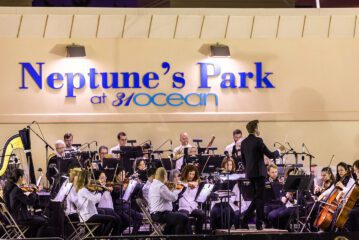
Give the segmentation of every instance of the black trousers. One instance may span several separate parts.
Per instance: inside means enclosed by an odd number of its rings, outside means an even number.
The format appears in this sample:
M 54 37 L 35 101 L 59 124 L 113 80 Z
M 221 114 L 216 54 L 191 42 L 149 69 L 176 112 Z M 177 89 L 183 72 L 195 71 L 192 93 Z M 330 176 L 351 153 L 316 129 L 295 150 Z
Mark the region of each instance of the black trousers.
M 92 216 L 85 222 L 88 223 L 98 223 L 102 224 L 101 230 L 99 230 L 98 234 L 101 236 L 108 236 L 110 233 L 112 228 L 115 221 L 115 218 L 112 216 L 101 214 L 96 214 Z
M 188 228 L 189 220 L 187 216 L 178 212 L 171 212 L 168 211 L 164 212 L 159 212 L 152 214 L 151 215 L 152 220 L 159 223 L 164 223 L 166 224 L 165 229 L 165 234 L 174 234 L 179 235 L 188 234 Z
M 113 209 L 109 208 L 98 208 L 98 213 L 101 214 L 112 216 L 114 217 L 113 230 L 111 235 L 114 236 L 120 236 L 122 233 L 128 226 L 127 222 L 122 219 Z
M 295 207 L 291 207 L 287 208 L 288 207 L 284 206 L 282 207 L 281 207 L 271 211 L 268 216 L 268 220 L 271 224 L 273 226 L 278 229 L 287 229 L 288 222 L 291 216 L 295 213 L 296 209 Z
M 254 197 L 250 205 L 247 210 L 243 215 L 243 224 L 248 224 L 251 214 L 252 216 L 255 210 L 256 212 L 256 223 L 257 225 L 261 225 L 263 223 L 264 219 L 264 205 L 265 203 L 264 198 L 265 178 L 266 177 L 252 177 L 254 178 L 249 178 L 250 181 L 254 191 Z
M 210 220 L 211 230 L 221 229 L 226 228 L 228 228 L 228 217 L 230 217 L 230 224 L 231 226 L 236 223 L 235 214 L 231 207 L 226 203 L 216 203 L 211 210 L 210 215 Z M 227 216 L 229 212 L 230 216 Z
M 283 203 L 280 202 L 272 203 L 273 202 L 265 204 L 264 209 L 264 214 L 265 218 L 264 220 L 266 227 L 266 228 L 270 228 L 272 227 L 270 222 L 268 220 L 268 216 L 270 212 L 283 206 L 284 206 Z
M 47 220 L 43 217 L 35 215 L 29 215 L 27 220 L 26 221 L 22 220 L 16 222 L 21 225 L 28 226 L 30 231 L 31 236 L 29 237 L 43 237 L 43 234 L 42 234 L 44 230 L 47 226 Z
M 349 212 L 347 226 L 349 231 L 359 231 L 359 207 L 355 207 L 357 208 L 354 208 Z
M 202 234 L 203 232 L 203 225 L 205 221 L 205 215 L 204 211 L 200 209 L 197 209 L 193 210 L 190 214 L 187 210 L 183 210 L 178 211 L 188 217 L 193 217 L 195 220 L 195 234 Z M 188 233 L 191 234 L 192 232 L 190 225 L 190 224 L 187 225 L 189 226 Z
M 130 222 L 132 227 L 132 234 L 135 235 L 137 234 L 142 224 L 143 219 L 143 215 L 130 207 L 130 204 L 126 202 L 126 203 L 116 205 L 115 207 L 115 211 L 123 220 L 125 224 L 129 225 Z

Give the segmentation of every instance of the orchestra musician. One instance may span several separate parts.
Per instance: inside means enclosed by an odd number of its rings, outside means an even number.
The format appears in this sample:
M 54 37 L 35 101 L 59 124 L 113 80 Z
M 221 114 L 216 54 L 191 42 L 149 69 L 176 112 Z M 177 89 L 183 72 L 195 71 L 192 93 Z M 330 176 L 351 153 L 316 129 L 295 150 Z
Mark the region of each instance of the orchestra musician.
M 348 217 L 347 226 L 349 231 L 359 231 L 359 199 L 358 199 L 354 207 L 349 213 Z M 356 184 L 359 185 L 359 160 L 357 160 L 353 163 L 353 167 L 354 173 L 356 177 Z
M 195 234 L 202 234 L 203 230 L 203 226 L 205 219 L 205 214 L 203 210 L 198 208 L 198 204 L 196 201 L 196 197 L 198 192 L 200 179 L 198 170 L 196 166 L 192 165 L 185 166 L 181 175 L 181 181 L 184 185 L 186 187 L 185 191 L 181 195 L 179 202 L 179 211 L 187 216 L 193 217 L 195 220 Z M 187 232 L 191 233 L 191 227 Z
M 125 177 L 127 176 L 126 172 L 122 168 L 118 168 L 115 174 L 115 180 L 114 184 L 115 186 L 112 192 L 112 196 L 114 205 L 115 212 L 127 223 L 131 223 L 132 227 L 132 234 L 135 235 L 137 234 L 139 230 L 143 220 L 142 214 L 134 209 L 131 203 L 131 199 L 125 200 L 123 198 L 126 192 L 129 183 L 129 179 Z
M 65 133 L 64 136 L 64 142 L 66 146 L 65 151 L 75 151 L 77 150 L 73 145 L 72 147 L 73 143 L 73 134 L 69 132 L 67 133 Z
M 181 173 L 178 169 L 173 169 L 169 172 L 169 176 L 168 178 L 169 182 L 176 183 L 174 184 L 178 184 L 180 183 Z M 173 211 L 178 211 L 179 207 L 179 198 L 177 198 L 177 200 L 173 202 Z
M 54 184 L 55 178 L 56 175 L 60 174 L 60 169 L 58 169 L 58 160 L 64 157 L 65 157 L 65 150 L 66 146 L 64 141 L 62 140 L 57 140 L 55 143 L 55 149 L 56 153 L 49 158 L 49 160 L 47 168 L 46 176 L 51 186 L 52 185 Z
M 321 185 L 316 186 L 314 190 L 314 194 L 319 196 L 321 194 L 328 189 L 334 184 L 335 180 L 335 178 L 331 168 L 329 167 L 323 167 L 321 171 L 321 177 L 320 179 Z
M 176 201 L 181 190 L 170 190 L 165 184 L 167 181 L 167 173 L 165 168 L 161 167 L 156 170 L 155 178 L 152 183 L 149 190 L 149 208 L 152 220 L 156 222 L 162 223 L 166 224 L 164 232 L 167 234 L 187 234 L 189 221 L 188 217 L 181 213 L 172 211 L 173 209 L 172 202 Z
M 283 203 L 280 198 L 276 199 L 271 201 L 272 202 L 265 203 L 264 210 L 265 220 L 265 224 L 268 229 L 270 226 L 270 224 L 267 217 L 268 217 L 268 214 L 272 211 L 283 206 Z M 279 184 L 280 182 L 278 178 L 278 169 L 277 165 L 273 164 L 270 164 L 267 168 L 267 173 L 268 175 L 266 179 L 266 184 L 277 183 Z
M 223 228 L 227 226 L 222 225 L 223 219 L 228 219 L 228 208 L 229 206 L 230 217 L 231 221 L 230 222 L 231 227 L 233 225 L 237 228 L 239 228 L 240 220 L 240 215 L 244 214 L 248 208 L 249 202 L 244 200 L 242 195 L 240 193 L 239 186 L 237 182 L 231 191 L 235 194 L 230 197 L 228 206 L 228 201 L 225 197 L 222 201 L 218 200 L 212 202 L 212 206 L 210 214 L 210 221 L 212 230 Z M 222 160 L 221 164 L 221 168 L 223 173 L 235 173 L 236 169 L 236 166 L 233 158 L 227 156 Z
M 193 147 L 189 144 L 189 138 L 188 133 L 184 132 L 180 134 L 180 141 L 181 145 L 175 148 L 173 151 L 174 160 L 176 161 L 176 168 L 177 170 L 181 170 L 182 167 L 184 162 L 184 158 L 188 155 L 189 148 Z
M 24 182 L 24 171 L 21 169 L 14 169 L 7 181 L 4 191 L 4 200 L 7 207 L 10 213 L 13 217 L 16 222 L 20 225 L 27 226 L 30 228 L 31 237 L 42 237 L 47 224 L 47 221 L 44 217 L 30 214 L 28 210 L 28 206 L 34 206 L 36 199 L 36 192 L 24 192 L 21 188 Z
M 147 169 L 145 159 L 141 158 L 136 161 L 135 168 L 135 172 L 137 173 L 139 180 L 141 180 L 142 183 L 145 183 L 147 180 Z
M 103 145 L 101 146 L 100 146 L 98 151 L 99 155 L 99 161 L 97 163 L 93 162 L 92 164 L 93 169 L 99 170 L 101 171 L 105 169 L 104 166 L 104 158 L 109 154 L 108 151 L 108 147 Z
M 273 227 L 279 229 L 286 229 L 288 225 L 288 222 L 290 218 L 294 213 L 296 209 L 296 208 L 292 207 L 297 203 L 296 197 L 296 193 L 294 192 L 286 192 L 284 196 L 282 196 L 280 200 L 281 200 L 282 206 L 279 207 L 274 209 L 268 213 L 267 219 L 269 224 L 269 227 Z M 290 168 L 286 171 L 285 176 L 285 180 L 287 179 L 289 175 L 293 175 L 297 172 L 295 168 Z
M 234 142 L 226 146 L 224 151 L 226 151 L 232 156 L 236 156 L 240 155 L 240 144 L 242 137 L 242 131 L 238 129 L 235 129 L 232 134 Z M 236 143 L 239 142 L 239 144 Z
M 79 173 L 76 188 L 78 202 L 77 209 L 79 214 L 79 218 L 81 222 L 92 223 L 99 223 L 103 226 L 99 232 L 98 231 L 99 236 L 108 236 L 110 233 L 114 225 L 115 217 L 108 215 L 98 213 L 96 206 L 100 201 L 102 195 L 99 191 L 91 192 L 89 189 L 89 182 L 90 175 L 87 170 L 84 170 Z
M 269 158 L 274 159 L 280 156 L 281 150 L 277 150 L 273 152 L 269 151 L 261 138 L 259 138 L 260 133 L 258 125 L 259 121 L 258 120 L 254 120 L 247 123 L 246 127 L 249 134 L 248 137 L 243 140 L 241 146 L 241 155 L 243 163 L 245 167 L 245 172 L 246 176 L 250 181 L 254 189 L 254 198 L 245 214 L 244 215 L 241 223 L 241 227 L 245 229 L 249 229 L 248 224 L 249 217 L 256 211 L 256 226 L 257 230 L 262 230 L 264 226 L 262 226 L 264 218 L 264 192 L 266 172 L 266 167 L 264 163 L 264 154 Z M 283 146 L 280 148 L 284 148 Z
M 117 136 L 118 144 L 110 149 L 110 150 L 109 154 L 113 154 L 113 151 L 118 151 L 122 149 L 120 148 L 126 146 L 127 142 L 127 136 L 125 132 L 122 131 L 117 134 Z
M 154 178 L 155 178 L 156 168 L 149 168 L 147 171 L 147 177 L 148 177 L 146 182 L 145 184 L 142 188 L 142 195 L 144 199 L 148 204 L 149 200 L 148 196 L 149 192 L 149 189 Z
M 121 234 L 129 225 L 129 223 L 114 211 L 113 199 L 111 194 L 113 190 L 113 186 L 109 185 L 108 187 L 107 184 L 107 178 L 106 173 L 102 171 L 99 175 L 98 180 L 98 184 L 104 188 L 100 191 L 102 191 L 102 195 L 98 204 L 97 209 L 99 213 L 112 216 L 116 219 L 114 219 L 112 235 L 117 236 Z
M 352 176 L 351 174 L 350 167 L 349 165 L 343 162 L 341 162 L 337 165 L 336 169 L 337 169 L 335 184 L 334 184 L 326 190 L 318 197 L 318 201 L 322 200 L 326 201 L 336 187 L 337 187 L 342 190 L 342 194 L 345 198 L 346 195 L 355 183 L 355 181 Z

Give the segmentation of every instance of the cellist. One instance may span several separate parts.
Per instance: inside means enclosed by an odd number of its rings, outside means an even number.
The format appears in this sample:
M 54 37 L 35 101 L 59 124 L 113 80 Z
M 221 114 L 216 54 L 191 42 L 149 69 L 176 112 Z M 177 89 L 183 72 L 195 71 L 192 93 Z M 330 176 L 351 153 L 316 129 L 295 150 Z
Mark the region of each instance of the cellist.
M 359 231 L 359 201 L 357 200 L 355 207 L 351 210 L 348 216 L 348 223 L 347 221 L 349 231 Z M 359 184 L 359 160 L 356 160 L 353 165 L 354 173 L 356 177 L 356 184 Z
M 340 162 L 337 166 L 336 181 L 334 185 L 333 185 L 325 191 L 318 197 L 318 201 L 323 200 L 327 200 L 335 188 L 336 187 L 341 189 L 343 197 L 344 196 L 349 192 L 350 188 L 351 189 L 355 182 L 351 174 L 350 167 L 349 165 L 343 162 Z

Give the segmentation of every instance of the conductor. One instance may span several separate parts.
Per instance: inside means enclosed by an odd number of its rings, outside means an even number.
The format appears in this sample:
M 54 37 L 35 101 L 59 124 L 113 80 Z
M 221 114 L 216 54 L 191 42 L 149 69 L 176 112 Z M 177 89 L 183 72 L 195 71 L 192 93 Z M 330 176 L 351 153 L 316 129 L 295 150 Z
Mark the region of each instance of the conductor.
M 269 158 L 274 159 L 280 156 L 280 150 L 284 151 L 284 147 L 272 152 L 268 149 L 264 143 L 262 138 L 259 137 L 260 134 L 258 126 L 259 120 L 254 120 L 247 123 L 246 127 L 249 134 L 247 138 L 243 140 L 241 147 L 241 153 L 245 170 L 246 177 L 249 179 L 254 190 L 254 197 L 250 205 L 247 210 L 242 217 L 241 226 L 242 229 L 249 229 L 248 225 L 248 221 L 250 217 L 256 209 L 256 226 L 257 230 L 263 230 L 264 210 L 264 194 L 266 171 L 266 167 L 264 161 L 264 155 Z

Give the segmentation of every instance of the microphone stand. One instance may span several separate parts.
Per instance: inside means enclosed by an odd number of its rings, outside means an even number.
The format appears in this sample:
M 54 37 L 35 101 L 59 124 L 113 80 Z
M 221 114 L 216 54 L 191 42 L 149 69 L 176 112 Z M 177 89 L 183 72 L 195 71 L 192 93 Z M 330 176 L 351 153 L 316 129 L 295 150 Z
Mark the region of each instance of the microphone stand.
M 49 159 L 48 158 L 49 156 L 48 151 L 49 147 L 52 151 L 55 151 L 53 147 L 42 137 L 35 131 L 32 129 L 30 125 L 26 127 L 35 134 L 45 145 L 46 162 L 46 167 L 47 167 Z M 48 182 L 46 183 L 47 187 L 48 187 Z

